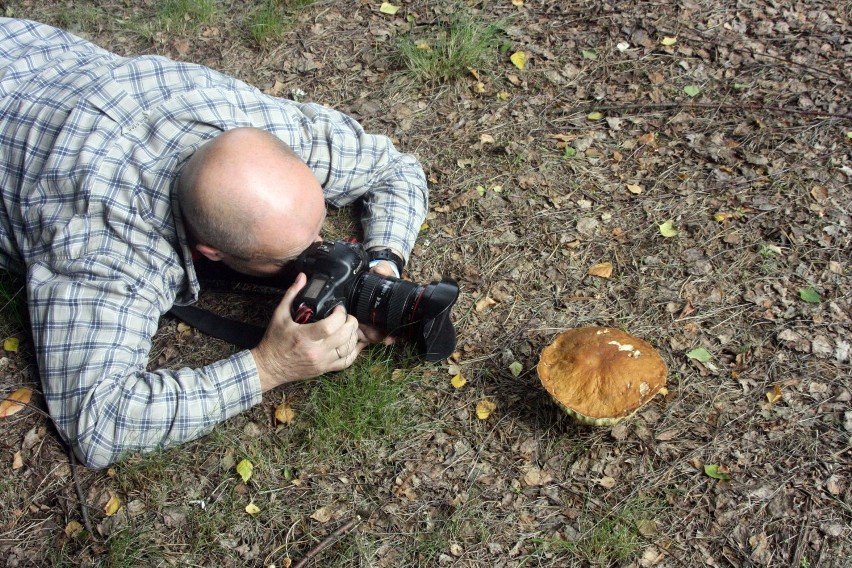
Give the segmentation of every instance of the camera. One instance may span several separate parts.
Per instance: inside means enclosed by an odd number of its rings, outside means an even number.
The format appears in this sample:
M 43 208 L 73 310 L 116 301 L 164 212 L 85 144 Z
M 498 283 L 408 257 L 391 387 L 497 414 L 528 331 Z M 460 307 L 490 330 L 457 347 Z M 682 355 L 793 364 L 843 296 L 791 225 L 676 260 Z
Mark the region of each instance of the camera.
M 415 343 L 419 354 L 427 361 L 438 361 L 450 356 L 456 346 L 456 331 L 450 319 L 450 309 L 457 299 L 459 292 L 458 284 L 449 277 L 426 285 L 419 285 L 393 277 L 385 277 L 370 271 L 368 253 L 360 243 L 346 241 L 318 241 L 306 249 L 294 263 L 294 269 L 307 274 L 308 280 L 293 302 L 293 318 L 298 324 L 322 320 L 338 305 L 343 305 L 360 323 L 372 325 L 392 336 L 400 337 Z

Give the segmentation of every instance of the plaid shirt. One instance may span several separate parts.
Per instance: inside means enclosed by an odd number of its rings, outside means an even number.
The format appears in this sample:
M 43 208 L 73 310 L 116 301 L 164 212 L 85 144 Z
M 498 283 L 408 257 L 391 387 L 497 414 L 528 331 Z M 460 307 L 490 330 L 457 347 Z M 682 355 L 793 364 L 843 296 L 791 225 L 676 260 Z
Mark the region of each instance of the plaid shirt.
M 218 423 L 260 402 L 261 391 L 254 359 L 248 350 L 200 369 L 146 371 L 151 344 L 160 316 L 174 305 L 197 301 L 199 286 L 172 191 L 179 169 L 199 146 L 222 131 L 250 125 L 273 132 L 302 157 L 322 183 L 328 204 L 338 207 L 360 200 L 364 205 L 365 246 L 392 246 L 408 256 L 427 209 L 425 174 L 413 156 L 399 153 L 386 137 L 366 134 L 352 118 L 315 104 L 301 104 L 261 94 L 257 89 L 207 68 L 154 56 L 122 58 L 62 31 L 29 21 L 0 18 L 0 268 L 26 272 L 27 292 L 36 354 L 47 405 L 59 428 L 85 465 L 104 468 L 127 452 L 165 447 L 199 437 Z

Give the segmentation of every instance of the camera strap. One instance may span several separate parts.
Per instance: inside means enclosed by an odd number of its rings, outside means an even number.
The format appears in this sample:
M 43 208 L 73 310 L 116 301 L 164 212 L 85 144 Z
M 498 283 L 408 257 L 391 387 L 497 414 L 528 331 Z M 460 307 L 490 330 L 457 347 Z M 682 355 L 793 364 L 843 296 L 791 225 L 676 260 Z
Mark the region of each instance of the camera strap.
M 170 309 L 168 313 L 205 334 L 248 350 L 258 345 L 265 332 L 266 328 L 225 317 L 205 309 L 194 306 L 174 306 Z M 193 263 L 203 291 L 214 289 L 233 293 L 248 292 L 240 287 L 245 284 L 266 288 L 269 294 L 282 294 L 294 279 L 294 274 L 285 274 L 270 278 L 254 277 L 239 273 L 227 267 L 222 262 L 213 262 L 206 259 L 194 259 Z

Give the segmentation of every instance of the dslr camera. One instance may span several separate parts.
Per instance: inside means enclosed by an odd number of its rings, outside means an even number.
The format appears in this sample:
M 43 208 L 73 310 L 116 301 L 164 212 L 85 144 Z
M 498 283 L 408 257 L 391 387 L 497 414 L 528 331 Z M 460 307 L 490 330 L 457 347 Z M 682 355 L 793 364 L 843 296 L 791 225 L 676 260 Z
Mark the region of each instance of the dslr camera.
M 427 361 L 438 361 L 450 356 L 456 346 L 456 331 L 450 319 L 450 309 L 457 299 L 459 292 L 458 284 L 449 277 L 423 286 L 393 277 L 384 277 L 369 270 L 369 254 L 360 243 L 345 241 L 318 241 L 307 248 L 294 263 L 294 269 L 306 273 L 308 280 L 293 302 L 293 318 L 298 324 L 323 320 L 337 305 L 341 305 L 361 323 L 372 325 L 392 336 L 401 337 L 414 343 L 420 356 Z

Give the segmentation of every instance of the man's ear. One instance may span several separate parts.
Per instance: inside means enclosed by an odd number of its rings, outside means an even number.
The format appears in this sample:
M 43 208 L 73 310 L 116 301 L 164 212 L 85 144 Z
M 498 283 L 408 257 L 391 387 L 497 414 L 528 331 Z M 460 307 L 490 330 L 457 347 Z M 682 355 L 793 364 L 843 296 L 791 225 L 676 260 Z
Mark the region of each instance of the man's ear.
M 218 249 L 212 246 L 205 244 L 200 243 L 195 245 L 196 250 L 209 260 L 214 261 L 219 261 L 223 260 L 223 253 Z

